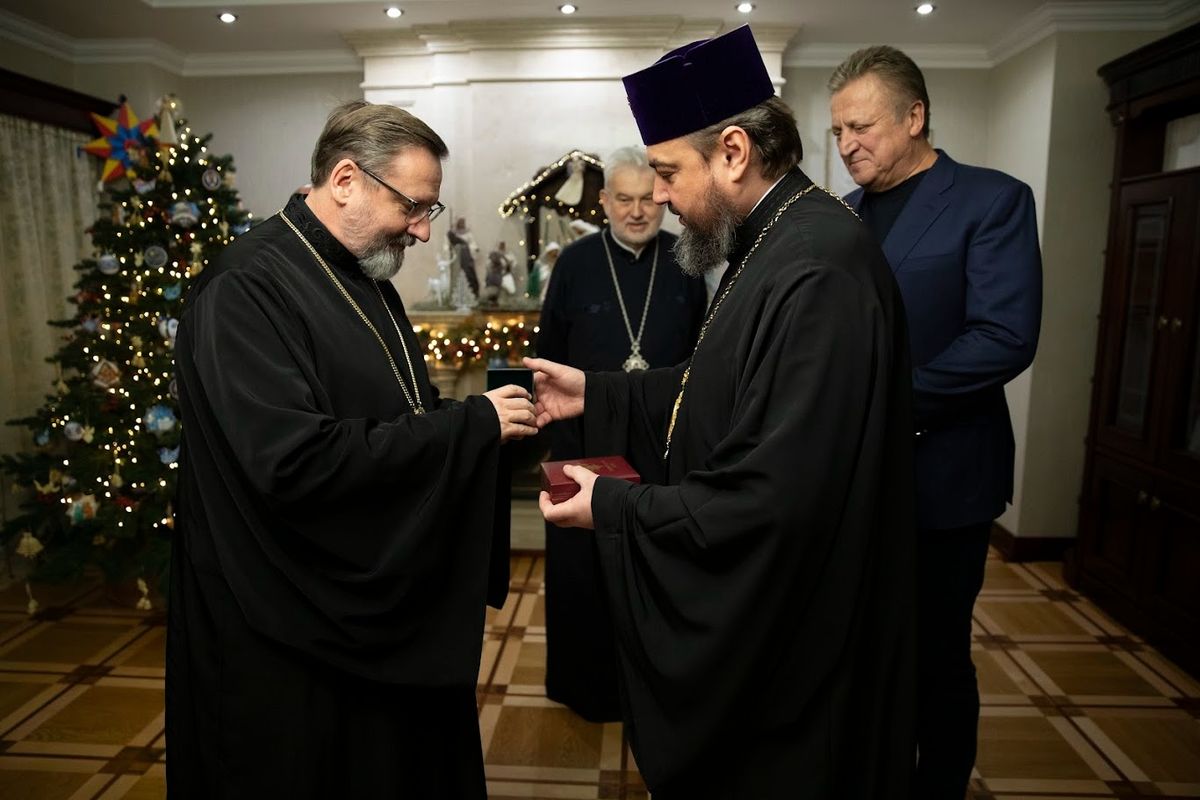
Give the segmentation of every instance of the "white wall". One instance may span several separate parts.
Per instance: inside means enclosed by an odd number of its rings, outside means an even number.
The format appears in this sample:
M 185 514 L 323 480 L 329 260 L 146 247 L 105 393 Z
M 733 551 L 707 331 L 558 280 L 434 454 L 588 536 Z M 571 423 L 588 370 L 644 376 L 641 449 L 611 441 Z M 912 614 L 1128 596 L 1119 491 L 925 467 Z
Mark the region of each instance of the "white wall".
M 319 74 L 217 78 L 191 78 L 181 81 L 178 93 L 184 104 L 184 115 L 195 134 L 213 133 L 208 148 L 217 155 L 232 155 L 237 174 L 236 185 L 245 206 L 257 219 L 269 216 L 280 208 L 295 189 L 308 182 L 312 151 L 329 111 L 342 102 L 362 98 L 359 74 Z
M 1077 530 L 1078 496 L 1082 488 L 1086 434 L 1094 368 L 1108 220 L 1115 134 L 1106 112 L 1108 91 L 1096 68 L 1158 37 L 1150 32 L 1098 33 L 1059 33 L 1054 37 L 1053 86 L 1044 193 L 1040 199 L 1044 297 L 1042 331 L 1037 358 L 1028 375 L 1023 468 L 1020 477 L 1020 512 L 1013 531 L 1021 535 L 1049 537 L 1074 536 Z M 1038 115 L 1039 136 L 1043 117 Z
M 19 44 L 6 39 L 0 47 L 0 67 L 39 80 L 73 89 L 75 65 L 68 61 L 47 54 L 39 50 Z
M 992 69 L 989 82 L 988 153 L 985 165 L 1005 172 L 1027 183 L 1031 188 L 1035 199 L 1039 231 L 1043 230 L 1047 178 L 1056 40 L 1052 35 Z M 1005 387 L 1016 440 L 1016 456 L 1013 503 L 1000 519 L 1000 523 L 1011 532 L 1020 535 L 1025 465 L 1030 412 L 1031 370 L 1027 370 Z

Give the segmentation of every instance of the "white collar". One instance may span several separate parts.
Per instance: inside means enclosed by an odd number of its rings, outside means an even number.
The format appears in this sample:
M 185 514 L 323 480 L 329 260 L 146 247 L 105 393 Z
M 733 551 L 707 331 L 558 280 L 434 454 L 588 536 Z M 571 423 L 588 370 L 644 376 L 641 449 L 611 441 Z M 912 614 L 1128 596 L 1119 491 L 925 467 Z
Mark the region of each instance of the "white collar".
M 607 229 L 611 239 L 615 244 L 633 255 L 635 260 L 639 258 L 641 253 L 644 252 L 645 248 L 649 243 L 636 250 L 615 236 L 611 228 Z
M 785 172 L 759 199 L 751 210 L 746 216 L 749 217 L 753 212 L 771 192 L 787 175 L 789 172 Z

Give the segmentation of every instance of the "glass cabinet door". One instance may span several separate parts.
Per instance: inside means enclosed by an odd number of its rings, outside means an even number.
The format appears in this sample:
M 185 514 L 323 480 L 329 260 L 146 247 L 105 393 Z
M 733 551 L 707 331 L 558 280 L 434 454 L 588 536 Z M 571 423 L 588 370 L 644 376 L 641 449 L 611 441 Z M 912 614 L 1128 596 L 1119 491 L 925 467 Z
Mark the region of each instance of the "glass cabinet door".
M 1153 458 L 1155 413 L 1158 402 L 1159 371 L 1163 362 L 1163 331 L 1171 322 L 1164 314 L 1163 304 L 1172 235 L 1178 226 L 1172 180 L 1134 181 L 1122 187 L 1120 199 L 1120 224 L 1113 251 L 1109 253 L 1109 282 L 1105 306 L 1111 316 L 1106 321 L 1105 359 L 1100 368 L 1100 413 L 1096 434 L 1100 443 L 1149 460 Z
M 1176 191 L 1176 217 L 1180 230 L 1170 243 L 1168 258 L 1166 293 L 1159 316 L 1166 321 L 1160 336 L 1165 340 L 1167 353 L 1163 391 L 1166 401 L 1162 454 L 1164 466 L 1177 477 L 1200 480 L 1200 320 L 1196 317 L 1200 304 L 1200 168 L 1178 175 L 1177 182 L 1182 184 Z

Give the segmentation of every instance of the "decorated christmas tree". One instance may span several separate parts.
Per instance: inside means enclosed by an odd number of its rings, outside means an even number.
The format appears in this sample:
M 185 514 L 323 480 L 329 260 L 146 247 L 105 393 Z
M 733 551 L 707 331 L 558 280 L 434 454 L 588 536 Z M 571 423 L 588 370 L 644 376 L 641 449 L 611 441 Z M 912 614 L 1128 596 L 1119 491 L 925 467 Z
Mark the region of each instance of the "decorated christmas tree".
M 212 156 L 206 147 L 211 135 L 196 138 L 181 115 L 179 100 L 170 94 L 160 100 L 157 117 L 140 122 L 125 102 L 110 119 L 92 115 L 102 135 L 83 149 L 105 159 L 100 186 L 100 215 L 89 230 L 95 252 L 78 265 L 73 318 L 48 323 L 64 330 L 62 347 L 50 359 L 57 376 L 43 406 L 27 418 L 9 422 L 32 431 L 34 450 L 2 458 L 2 466 L 25 496 L 19 513 L 4 525 L 4 540 L 29 562 L 29 580 L 54 582 L 78 579 L 89 568 L 98 568 L 109 583 L 136 580 L 141 591 L 140 608 L 150 609 L 149 587 L 164 585 L 174 522 L 172 505 L 180 441 L 178 394 L 172 354 L 179 315 L 190 283 L 226 244 L 249 227 L 249 214 L 243 210 L 233 183 L 232 158 Z M 39 607 L 28 581 L 30 614 Z

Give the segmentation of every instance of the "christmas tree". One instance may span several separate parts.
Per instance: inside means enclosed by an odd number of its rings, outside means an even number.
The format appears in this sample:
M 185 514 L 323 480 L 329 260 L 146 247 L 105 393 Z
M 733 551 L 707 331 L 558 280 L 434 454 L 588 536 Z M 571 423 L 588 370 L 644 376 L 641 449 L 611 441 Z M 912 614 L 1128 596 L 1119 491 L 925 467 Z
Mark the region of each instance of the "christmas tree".
M 64 330 L 63 344 L 50 360 L 58 376 L 44 405 L 27 418 L 9 422 L 31 430 L 35 450 L 4 457 L 1 465 L 26 496 L 19 513 L 4 525 L 4 538 L 30 564 L 29 580 L 57 582 L 77 579 L 90 567 L 98 567 L 109 583 L 136 579 L 141 592 L 139 608 L 150 609 L 149 586 L 164 587 L 174 521 L 172 509 L 180 436 L 177 384 L 174 377 L 173 350 L 178 318 L 190 283 L 226 244 L 249 227 L 249 214 L 243 210 L 233 183 L 232 158 L 212 156 L 206 146 L 212 135 L 194 137 L 173 94 L 160 99 L 157 117 L 140 122 L 124 101 L 113 118 L 93 117 L 102 135 L 83 149 L 105 159 L 100 188 L 100 216 L 89 230 L 95 253 L 77 265 L 73 318 L 48 323 Z M 30 614 L 39 607 L 28 582 Z

